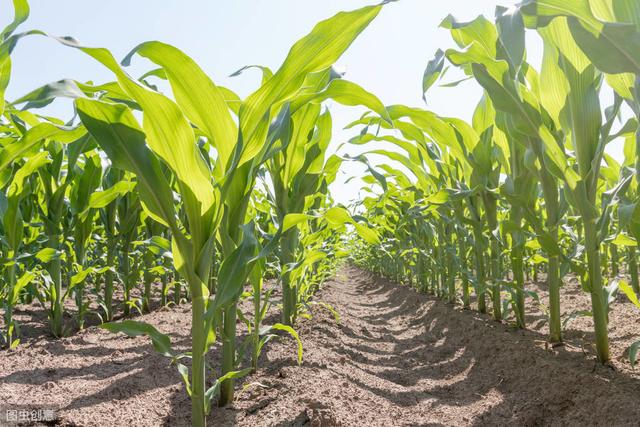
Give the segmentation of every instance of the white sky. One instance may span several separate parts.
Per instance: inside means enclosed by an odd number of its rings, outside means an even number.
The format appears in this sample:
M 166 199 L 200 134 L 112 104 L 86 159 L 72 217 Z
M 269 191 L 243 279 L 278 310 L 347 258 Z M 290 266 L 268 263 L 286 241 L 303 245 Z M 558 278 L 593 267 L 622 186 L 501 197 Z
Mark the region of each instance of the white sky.
M 375 2 L 359 0 L 243 0 L 223 1 L 201 0 L 31 0 L 31 18 L 21 29 L 38 28 L 53 35 L 71 35 L 87 46 L 108 47 L 119 59 L 141 41 L 158 40 L 175 45 L 194 58 L 216 83 L 230 88 L 244 97 L 259 85 L 259 73 L 253 69 L 234 79 L 227 76 L 244 65 L 257 64 L 277 68 L 294 42 L 309 32 L 315 23 L 340 11 L 352 9 Z M 421 97 L 421 78 L 427 62 L 438 48 L 453 47 L 449 32 L 437 26 L 449 12 L 460 20 L 471 20 L 481 13 L 491 19 L 496 5 L 492 0 L 402 0 L 385 6 L 380 14 L 354 43 L 338 63 L 347 69 L 346 78 L 359 84 L 379 97 L 384 104 L 402 104 L 425 107 Z M 65 78 L 100 82 L 114 80 L 109 72 L 85 55 L 44 38 L 30 37 L 21 41 L 12 55 L 13 71 L 7 99 L 14 99 L 43 84 Z M 481 93 L 478 85 L 471 81 L 454 88 L 433 87 L 429 92 L 427 108 L 445 116 L 454 116 L 469 120 Z M 362 182 L 356 179 L 344 184 L 350 175 L 360 175 L 364 169 L 355 163 L 345 163 L 332 191 L 337 201 L 345 203 L 357 197 Z M 334 126 L 334 148 L 353 135 L 355 131 L 341 131 L 344 125 L 359 117 L 363 110 L 330 104 Z M 527 36 L 529 61 L 537 67 L 541 57 L 541 42 L 532 34 Z M 70 102 L 57 102 L 47 112 L 67 118 L 71 111 Z M 10 0 L 0 0 L 0 26 L 10 20 Z M 137 57 L 131 74 L 138 75 L 152 67 Z M 457 74 L 449 73 L 444 81 L 456 80 Z M 350 147 L 345 151 L 353 155 L 357 150 Z M 515 1 L 501 1 L 506 7 Z

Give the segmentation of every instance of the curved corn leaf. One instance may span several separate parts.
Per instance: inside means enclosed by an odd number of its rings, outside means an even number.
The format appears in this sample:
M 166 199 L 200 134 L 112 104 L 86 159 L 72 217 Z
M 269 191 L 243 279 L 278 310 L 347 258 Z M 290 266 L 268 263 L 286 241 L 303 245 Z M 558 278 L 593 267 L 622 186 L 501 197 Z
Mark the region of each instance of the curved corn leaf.
M 116 333 L 120 332 L 133 337 L 142 335 L 147 336 L 151 339 L 154 349 L 161 354 L 168 357 L 173 357 L 173 353 L 169 336 L 161 333 L 154 327 L 147 323 L 129 320 L 122 320 L 124 321 L 107 323 L 98 326 L 101 328 Z
M 153 218 L 178 231 L 172 191 L 156 157 L 145 144 L 145 135 L 139 127 L 132 113 L 127 106 L 120 104 L 111 104 L 96 100 L 82 99 L 77 99 L 75 104 L 82 122 L 98 143 L 117 167 L 135 174 L 138 182 L 138 190 L 145 207 Z
M 170 83 L 177 103 L 188 117 L 212 142 L 217 151 L 222 172 L 231 157 L 237 138 L 237 127 L 229 112 L 224 95 L 213 82 L 191 58 L 175 47 L 156 41 L 142 43 L 133 49 L 123 60 L 123 65 L 128 65 L 132 56 L 136 54 L 147 58 L 162 67 Z

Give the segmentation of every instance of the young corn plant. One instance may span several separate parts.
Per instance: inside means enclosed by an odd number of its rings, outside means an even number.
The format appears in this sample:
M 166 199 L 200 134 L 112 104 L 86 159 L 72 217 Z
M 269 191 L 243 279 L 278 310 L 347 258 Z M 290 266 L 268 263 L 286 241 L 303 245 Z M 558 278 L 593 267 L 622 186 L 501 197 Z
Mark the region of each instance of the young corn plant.
M 603 238 L 603 226 L 608 218 L 608 207 L 600 212 L 596 198 L 599 186 L 600 170 L 606 144 L 611 140 L 613 123 L 618 114 L 622 100 L 617 95 L 613 106 L 608 110 L 603 122 L 598 93 L 600 86 L 600 74 L 571 38 L 568 23 L 561 18 L 555 20 L 545 27 L 537 29 L 545 42 L 545 56 L 541 78 L 547 91 L 542 92 L 544 102 L 552 117 L 565 133 L 566 143 L 575 149 L 577 168 L 580 179 L 568 192 L 570 201 L 581 214 L 584 225 L 584 240 L 588 266 L 586 288 L 591 294 L 593 316 L 595 328 L 598 359 L 603 363 L 609 360 L 607 317 L 607 306 L 600 262 L 601 246 Z
M 319 102 L 331 96 L 337 101 L 349 105 L 365 105 L 386 117 L 386 111 L 382 103 L 374 96 L 352 82 L 340 79 L 333 70 L 329 69 L 313 78 L 310 93 L 299 95 L 292 100 L 292 108 L 304 103 L 292 116 L 293 131 L 285 149 L 273 156 L 266 165 L 271 182 L 269 194 L 278 220 L 286 229 L 281 237 L 279 254 L 283 300 L 282 323 L 292 326 L 297 316 L 298 294 L 290 269 L 297 261 L 297 255 L 301 248 L 299 226 L 290 226 L 284 222 L 296 222 L 307 218 L 304 213 L 318 204 L 316 199 L 326 197 L 328 183 L 326 178 L 332 181 L 341 163 L 340 157 L 332 156 L 326 159 L 326 154 L 331 138 L 331 117 L 328 111 L 321 114 L 321 106 Z
M 104 250 L 106 254 L 104 262 L 107 269 L 103 276 L 104 283 L 102 296 L 99 300 L 99 304 L 102 308 L 104 313 L 102 317 L 104 321 L 111 322 L 115 315 L 113 300 L 116 279 L 118 240 L 121 232 L 120 225 L 121 218 L 118 217 L 120 201 L 126 194 L 134 190 L 136 183 L 129 178 L 125 179 L 124 172 L 110 166 L 103 175 L 102 190 L 94 192 L 89 198 L 89 208 L 96 209 L 104 231 Z
M 592 1 L 588 2 L 568 1 L 558 8 L 558 2 L 553 0 L 526 1 L 522 6 L 522 12 L 528 19 L 527 25 L 537 29 L 544 39 L 548 89 L 556 103 L 554 111 L 556 119 L 567 133 L 570 142 L 576 153 L 579 174 L 581 178 L 573 200 L 583 215 L 585 233 L 584 237 L 588 261 L 588 277 L 587 288 L 591 294 L 598 358 L 603 363 L 609 360 L 606 304 L 600 265 L 600 246 L 602 237 L 598 229 L 598 212 L 595 199 L 598 183 L 600 165 L 613 123 L 612 118 L 620 107 L 618 98 L 604 123 L 601 115 L 598 94 L 600 76 L 596 69 L 608 72 L 607 81 L 616 91 L 618 96 L 628 98 L 637 115 L 637 97 L 634 92 L 635 82 L 640 74 L 640 64 L 638 60 L 640 32 L 636 6 L 631 2 L 620 2 L 615 7 L 603 8 L 606 2 Z
M 233 377 L 244 373 L 236 370 L 235 322 L 237 301 L 257 259 L 255 233 L 251 226 L 241 226 L 245 218 L 247 205 L 260 166 L 276 151 L 283 148 L 280 144 L 292 113 L 288 100 L 300 91 L 309 75 L 328 69 L 378 13 L 382 4 L 339 14 L 317 25 L 311 33 L 295 44 L 279 70 L 241 104 L 237 126 L 227 106 L 224 94 L 192 60 L 175 48 L 158 42 L 143 43 L 132 51 L 162 66 L 174 92 L 175 102 L 129 77 L 106 49 L 84 47 L 69 38 L 58 39 L 61 43 L 80 50 L 92 57 L 114 73 L 120 90 L 140 108 L 144 120 L 141 128 L 128 105 L 79 96 L 74 103 L 83 124 L 110 158 L 114 166 L 135 174 L 137 190 L 145 213 L 171 230 L 174 261 L 176 268 L 188 283 L 192 301 L 192 369 L 188 388 L 193 402 L 192 423 L 203 426 L 210 400 L 219 390 L 222 404 L 230 402 L 233 396 Z M 204 359 L 220 320 L 223 343 L 222 377 L 210 388 L 206 389 Z M 215 298 L 209 298 L 208 285 L 215 243 L 219 237 L 222 249 Z M 215 167 L 210 170 L 196 144 L 196 136 L 192 123 L 217 152 Z M 176 178 L 176 189 L 181 198 L 184 214 L 179 216 L 174 204 L 172 187 L 162 165 Z M 137 334 L 150 329 L 129 323 L 107 325 L 111 329 Z M 333 88 L 327 97 L 340 96 L 341 90 Z M 151 331 L 152 338 L 158 343 L 158 334 Z
M 446 53 L 447 59 L 473 77 L 482 86 L 497 112 L 508 118 L 508 124 L 503 120 L 496 120 L 496 127 L 508 135 L 519 134 L 517 140 L 525 143 L 525 165 L 536 176 L 542 187 L 546 214 L 545 225 L 541 226 L 533 214 L 525 217 L 534 221 L 530 224 L 535 230 L 548 258 L 547 277 L 549 296 L 550 342 L 561 342 L 560 301 L 560 262 L 562 253 L 558 244 L 558 231 L 561 218 L 560 203 L 557 180 L 562 179 L 575 186 L 577 175 L 568 162 L 567 156 L 558 142 L 553 125 L 547 119 L 548 115 L 538 101 L 538 76 L 534 69 L 524 62 L 524 26 L 521 14 L 498 8 L 497 13 L 500 30 L 485 18 L 479 17 L 469 23 L 460 23 L 448 16 L 441 25 L 450 30 L 453 38 L 462 50 L 449 49 Z M 531 204 L 519 203 L 520 207 L 525 208 Z M 528 80 L 528 85 L 522 84 Z
M 93 150 L 84 156 L 84 164 L 81 171 L 76 173 L 74 181 L 71 185 L 69 197 L 69 209 L 71 217 L 70 226 L 73 230 L 73 252 L 75 256 L 75 264 L 77 271 L 71 278 L 67 292 L 74 292 L 78 311 L 77 318 L 78 327 L 83 330 L 88 303 L 85 297 L 85 279 L 94 270 L 87 265 L 87 254 L 89 242 L 94 231 L 94 222 L 95 212 L 89 205 L 90 197 L 99 186 L 102 179 L 102 167 L 99 155 Z M 78 142 L 83 145 L 78 151 L 82 151 L 87 147 L 88 137 Z
M 32 271 L 22 271 L 24 267 L 18 257 L 23 251 L 25 232 L 24 220 L 21 206 L 30 193 L 29 180 L 38 169 L 50 161 L 45 151 L 26 160 L 16 171 L 11 182 L 8 187 L 6 193 L 0 193 L 0 212 L 3 220 L 0 226 L 0 231 L 4 237 L 2 241 L 4 273 L 4 283 L 0 290 L 0 304 L 2 304 L 5 329 L 2 335 L 4 345 L 9 348 L 14 348 L 20 343 L 19 328 L 13 317 L 14 308 L 20 300 L 21 293 L 36 276 Z

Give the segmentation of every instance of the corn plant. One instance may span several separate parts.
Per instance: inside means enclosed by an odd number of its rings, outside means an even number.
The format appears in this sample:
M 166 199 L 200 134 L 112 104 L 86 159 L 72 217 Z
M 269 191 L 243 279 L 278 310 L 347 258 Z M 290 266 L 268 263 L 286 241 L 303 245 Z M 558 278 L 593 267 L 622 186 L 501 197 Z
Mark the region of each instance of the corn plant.
M 130 78 L 106 49 L 83 47 L 70 38 L 58 39 L 63 44 L 83 51 L 113 72 L 120 90 L 141 108 L 144 120 L 141 128 L 127 105 L 79 96 L 74 103 L 83 124 L 110 158 L 115 167 L 131 172 L 136 176 L 136 186 L 144 211 L 171 230 L 174 262 L 178 271 L 187 280 L 192 301 L 192 321 L 193 331 L 191 380 L 188 387 L 193 403 L 193 425 L 203 425 L 210 399 L 220 390 L 222 404 L 228 403 L 233 397 L 233 376 L 240 375 L 235 358 L 235 335 L 236 303 L 257 259 L 254 231 L 251 226 L 241 226 L 259 167 L 280 147 L 291 112 L 286 100 L 300 91 L 309 75 L 327 69 L 380 11 L 380 5 L 340 14 L 317 25 L 309 35 L 296 43 L 281 68 L 241 105 L 238 118 L 240 125 L 236 126 L 223 94 L 192 60 L 175 48 L 158 42 L 143 43 L 132 52 L 148 58 L 162 67 L 174 93 L 175 102 Z M 206 391 L 204 357 L 211 343 L 211 334 L 222 320 L 223 347 L 222 380 Z M 215 242 L 219 236 L 222 249 L 215 298 L 209 299 L 208 285 Z M 196 137 L 191 122 L 217 151 L 215 166 L 211 171 L 196 144 Z M 172 187 L 162 165 L 177 179 L 175 187 L 181 197 L 184 215 L 178 215 L 174 205 Z M 113 330 L 130 330 L 131 323 L 110 325 Z M 336 89 L 329 88 L 326 97 L 335 96 Z M 273 126 L 271 119 L 277 115 L 278 119 Z
M 140 43 L 119 63 L 108 49 L 86 47 L 70 37 L 52 37 L 40 31 L 16 32 L 29 16 L 27 0 L 13 0 L 15 17 L 0 33 L 0 275 L 0 300 L 4 321 L 2 345 L 11 349 L 20 343 L 20 327 L 14 316 L 17 304 L 39 304 L 48 311 L 52 336 L 61 337 L 73 330 L 63 319 L 71 315 L 80 329 L 94 313 L 110 331 L 149 336 L 155 349 L 173 360 L 192 400 L 192 425 L 204 426 L 214 400 L 222 406 L 234 401 L 235 380 L 258 369 L 259 356 L 269 341 L 285 333 L 294 338 L 298 362 L 302 361 L 302 343 L 294 327 L 300 318 L 311 318 L 314 303 L 335 313 L 328 304 L 312 298 L 345 256 L 374 272 L 469 310 L 475 301 L 480 312 L 524 329 L 527 298 L 540 299 L 525 284 L 544 273 L 548 292 L 549 342 L 562 343 L 560 286 L 571 271 L 591 298 L 595 335 L 597 357 L 603 364 L 609 360 L 608 315 L 619 291 L 637 306 L 640 289 L 637 258 L 640 235 L 640 13 L 635 1 L 587 0 L 527 0 L 512 8 L 497 7 L 494 21 L 481 17 L 462 23 L 448 15 L 442 22 L 457 47 L 436 52 L 423 73 L 421 92 L 424 98 L 450 67 L 466 76 L 448 87 L 468 80 L 481 86 L 482 95 L 469 122 L 417 107 L 383 104 L 377 97 L 335 71 L 334 64 L 378 14 L 385 3 L 338 14 L 320 23 L 292 46 L 283 63 L 274 71 L 264 66 L 245 66 L 232 75 L 257 68 L 263 73 L 259 86 L 245 99 L 217 84 L 183 51 L 162 42 Z M 11 69 L 11 55 L 22 37 L 45 36 L 81 53 L 108 69 L 114 80 L 99 85 L 66 79 L 41 86 L 10 103 L 5 100 Z M 183 354 L 172 349 L 170 338 L 147 324 L 129 319 L 113 323 L 120 313 L 126 317 L 152 310 L 159 290 L 161 305 L 168 304 L 172 285 L 174 304 L 191 303 L 191 349 Z M 365 147 L 357 156 L 331 154 L 332 120 L 326 100 L 370 110 L 347 127 L 361 130 L 345 147 Z M 349 209 L 334 202 L 328 189 L 344 162 L 364 163 L 367 196 Z M 60 98 L 72 99 L 77 115 L 67 122 L 37 111 Z M 545 49 L 539 71 L 527 61 L 526 31 L 537 31 Z M 279 308 L 268 278 L 281 288 L 282 322 L 265 325 L 269 310 Z M 153 68 L 136 79 L 126 71 L 131 61 L 149 60 Z M 625 138 L 622 164 L 605 152 L 609 142 Z M 206 363 L 206 357 L 217 342 L 221 355 L 219 365 Z M 613 105 L 603 106 L 603 93 L 612 89 Z M 628 353 L 634 365 L 640 344 L 634 342 Z M 239 340 L 238 319 L 247 325 L 247 336 Z M 124 294 L 121 308 L 113 298 L 120 285 Z M 243 313 L 239 302 L 251 298 L 252 309 Z M 373 167 L 370 156 L 382 156 L 384 163 Z M 621 121 L 627 105 L 634 117 Z M 579 314 L 567 313 L 564 324 Z M 170 87 L 171 96 L 158 89 Z
M 640 70 L 639 63 L 632 58 L 637 57 L 639 34 L 637 12 L 632 2 L 621 2 L 615 7 L 607 9 L 609 22 L 599 20 L 593 10 L 602 11 L 607 2 L 596 1 L 582 2 L 572 1 L 562 7 L 559 12 L 554 1 L 529 1 L 522 5 L 523 13 L 529 17 L 528 25 L 537 28 L 545 42 L 545 60 L 549 93 L 547 104 L 557 103 L 551 107 L 553 116 L 568 133 L 576 153 L 579 174 L 581 178 L 574 201 L 582 214 L 585 227 L 585 242 L 589 266 L 587 287 L 591 293 L 599 361 L 605 362 L 609 359 L 606 310 L 606 305 L 600 267 L 600 245 L 602 237 L 598 230 L 598 216 L 595 199 L 598 182 L 601 160 L 613 126 L 613 118 L 620 107 L 621 100 L 620 93 L 637 102 L 631 91 L 634 86 L 631 74 L 638 75 Z M 603 123 L 600 113 L 598 91 L 600 77 L 597 68 L 612 75 L 607 80 L 617 92 L 616 101 Z
M 284 223 L 288 217 L 291 221 L 297 221 L 305 218 L 304 212 L 316 207 L 326 193 L 328 185 L 334 178 L 341 161 L 336 155 L 325 160 L 327 148 L 331 139 L 331 118 L 328 112 L 321 113 L 320 101 L 331 96 L 337 101 L 350 105 L 365 105 L 377 111 L 384 116 L 386 112 L 381 102 L 373 95 L 351 82 L 340 79 L 331 68 L 313 78 L 309 94 L 298 95 L 292 102 L 293 109 L 298 104 L 307 103 L 292 115 L 293 132 L 290 136 L 286 149 L 273 156 L 267 164 L 272 189 L 269 193 L 279 222 Z M 297 317 L 298 292 L 292 278 L 295 273 L 291 269 L 297 262 L 296 253 L 300 247 L 299 227 L 285 225 L 287 229 L 282 236 L 278 253 L 280 262 L 283 301 L 282 322 L 286 325 L 292 325 Z M 336 220 L 337 224 L 342 225 L 344 221 Z
M 544 227 L 536 220 L 536 214 L 527 216 L 539 236 L 538 238 L 548 255 L 547 278 L 549 293 L 550 342 L 561 342 L 560 305 L 559 289 L 561 281 L 560 272 L 561 251 L 558 245 L 558 232 L 561 215 L 557 181 L 558 177 L 574 184 L 576 180 L 576 173 L 568 164 L 567 155 L 560 147 L 553 133 L 553 125 L 544 120 L 547 116 L 538 100 L 538 76 L 534 69 L 523 61 L 524 51 L 523 20 L 518 13 L 505 14 L 504 9 L 498 9 L 501 32 L 483 16 L 468 23 L 458 23 L 451 17 L 446 18 L 441 25 L 450 30 L 454 39 L 463 51 L 451 50 L 446 52 L 447 59 L 474 77 L 483 88 L 497 111 L 505 113 L 509 123 L 501 125 L 503 132 L 521 134 L 516 139 L 525 143 L 525 155 L 538 159 L 533 165 L 529 162 L 527 166 L 536 176 L 541 185 L 545 204 L 546 218 Z M 527 87 L 520 81 L 526 78 L 533 82 Z
M 597 21 L 594 13 L 572 1 L 568 8 L 560 8 L 552 1 L 528 1 L 521 8 L 496 9 L 496 25 L 482 17 L 464 24 L 448 16 L 441 25 L 449 30 L 461 50 L 439 51 L 428 65 L 423 77 L 423 93 L 442 76 L 445 58 L 479 83 L 485 91 L 485 108 L 476 111 L 472 132 L 460 121 L 438 118 L 432 113 L 397 107 L 388 108 L 395 126 L 407 141 L 391 137 L 372 137 L 368 140 L 390 141 L 409 153 L 422 143 L 397 119 L 404 115 L 435 141 L 443 153 L 450 153 L 463 165 L 471 164 L 473 172 L 458 183 L 448 182 L 447 187 L 464 188 L 466 180 L 472 189 L 466 196 L 475 226 L 477 288 L 481 289 L 484 282 L 483 244 L 485 220 L 492 254 L 489 266 L 494 317 L 500 320 L 502 275 L 500 233 L 508 234 L 514 280 L 512 300 L 517 324 L 524 328 L 524 259 L 526 227 L 535 232 L 538 246 L 546 255 L 549 290 L 550 342 L 561 342 L 560 303 L 559 292 L 562 276 L 572 269 L 585 278 L 584 287 L 591 295 L 599 360 L 608 361 L 606 333 L 607 292 L 602 283 L 601 256 L 617 257 L 617 249 L 600 249 L 609 226 L 614 205 L 623 204 L 623 225 L 633 225 L 634 199 L 624 195 L 630 184 L 628 174 L 619 181 L 610 179 L 610 191 L 600 192 L 600 178 L 610 172 L 600 170 L 606 144 L 617 137 L 624 136 L 630 139 L 637 126 L 636 120 L 629 120 L 617 131 L 612 130 L 623 99 L 634 109 L 633 84 L 627 73 L 634 73 L 633 62 L 627 59 L 635 45 L 621 47 L 620 34 L 609 36 L 616 22 L 625 22 L 617 29 L 634 38 L 633 12 L 624 6 L 612 9 L 611 23 Z M 595 55 L 593 46 L 610 50 L 624 66 L 602 65 L 608 81 L 616 91 L 615 103 L 602 114 L 599 100 L 600 74 L 586 55 Z M 525 25 L 537 28 L 544 40 L 545 53 L 541 73 L 525 62 Z M 401 163 L 415 174 L 419 186 L 423 172 L 415 169 L 425 167 L 428 174 L 443 173 L 441 165 L 424 165 L 422 157 L 416 161 L 391 153 L 387 158 Z M 510 206 L 509 220 L 498 230 L 499 205 L 497 187 Z M 564 223 L 567 211 L 577 212 L 581 220 L 576 237 Z M 494 164 L 505 169 L 507 178 L 503 185 L 498 184 L 499 169 L 482 164 L 498 153 Z M 578 238 L 584 239 L 588 269 L 581 268 Z M 542 191 L 545 215 L 540 219 L 538 203 L 539 187 Z M 441 244 L 432 248 L 436 258 L 443 262 Z M 356 123 L 368 125 L 381 123 L 364 118 Z M 479 297 L 479 309 L 484 312 L 484 302 Z M 453 134 L 445 129 L 446 124 L 456 130 Z M 632 267 L 632 278 L 637 275 L 637 267 Z M 448 234 L 441 228 L 439 234 L 444 237 Z M 376 154 L 387 154 L 380 150 L 372 150 Z M 602 56 L 594 63 L 602 63 Z

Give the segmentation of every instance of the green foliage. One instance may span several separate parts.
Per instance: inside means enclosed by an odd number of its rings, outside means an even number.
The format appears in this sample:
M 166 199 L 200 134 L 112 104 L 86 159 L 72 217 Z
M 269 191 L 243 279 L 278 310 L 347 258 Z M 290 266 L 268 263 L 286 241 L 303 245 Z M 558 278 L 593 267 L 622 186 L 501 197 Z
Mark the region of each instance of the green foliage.
M 303 363 L 303 343 L 295 328 L 299 319 L 312 317 L 312 307 L 324 307 L 340 320 L 331 305 L 311 299 L 344 259 L 469 309 L 474 297 L 479 310 L 524 329 L 527 298 L 538 304 L 540 298 L 526 284 L 544 272 L 549 291 L 548 310 L 551 342 L 562 341 L 562 327 L 577 315 L 593 317 L 599 361 L 608 362 L 608 315 L 618 291 L 638 307 L 637 243 L 640 238 L 639 76 L 640 14 L 634 1 L 586 0 L 528 0 L 515 8 L 497 8 L 494 22 L 481 16 L 467 23 L 447 16 L 440 25 L 449 31 L 457 48 L 438 50 L 423 72 L 421 91 L 425 95 L 446 73 L 459 72 L 465 77 L 444 87 L 473 79 L 484 91 L 469 123 L 417 107 L 386 105 L 370 92 L 331 68 L 388 2 L 341 13 L 321 22 L 292 46 L 280 67 L 247 66 L 232 75 L 253 67 L 263 72 L 259 87 L 244 99 L 214 81 L 194 60 L 176 47 L 157 41 L 140 43 L 119 63 L 108 49 L 83 46 L 70 37 L 54 38 L 37 30 L 15 33 L 30 15 L 26 0 L 13 0 L 15 17 L 0 33 L 0 215 L 2 344 L 11 350 L 20 344 L 20 329 L 12 314 L 18 304 L 41 304 L 48 312 L 52 335 L 60 337 L 82 328 L 87 315 L 99 316 L 105 330 L 149 337 L 154 348 L 175 364 L 192 401 L 192 424 L 204 426 L 214 398 L 222 405 L 233 401 L 234 381 L 257 369 L 260 353 L 269 341 L 285 334 L 292 338 L 294 358 Z M 44 36 L 98 62 L 114 79 L 99 85 L 66 79 L 44 85 L 9 103 L 4 96 L 10 80 L 11 54 L 22 37 Z M 150 311 L 157 296 L 162 305 L 191 303 L 191 351 L 175 354 L 169 338 L 150 325 L 129 319 L 113 323 L 114 316 Z M 330 152 L 334 123 L 325 101 L 371 110 L 346 128 L 361 128 L 345 147 L 365 148 L 357 157 Z M 366 167 L 366 197 L 350 207 L 335 204 L 329 190 L 344 162 L 360 162 Z M 574 274 L 591 297 L 592 307 L 560 318 L 560 286 L 568 273 Z M 36 110 L 62 98 L 71 99 L 78 115 L 67 121 L 41 115 Z M 538 32 L 545 45 L 540 71 L 527 62 L 526 30 Z M 140 57 L 153 63 L 153 68 L 135 79 L 125 69 Z M 620 163 L 606 153 L 608 143 L 624 138 L 624 161 Z M 204 360 L 212 348 L 221 349 L 221 366 L 209 366 Z M 270 309 L 282 310 L 282 321 L 265 326 Z M 240 344 L 236 328 L 238 318 L 247 325 L 248 335 Z M 165 79 L 172 93 L 160 92 L 151 79 Z M 613 104 L 604 109 L 602 92 L 613 89 Z M 241 311 L 239 301 L 251 298 L 252 312 Z M 637 342 L 628 350 L 632 365 L 637 362 Z M 272 297 L 275 287 L 281 288 L 281 307 Z M 389 161 L 374 166 L 371 155 L 385 157 Z M 117 306 L 113 295 L 122 288 L 123 302 Z M 243 367 L 245 352 L 250 352 L 251 367 Z

